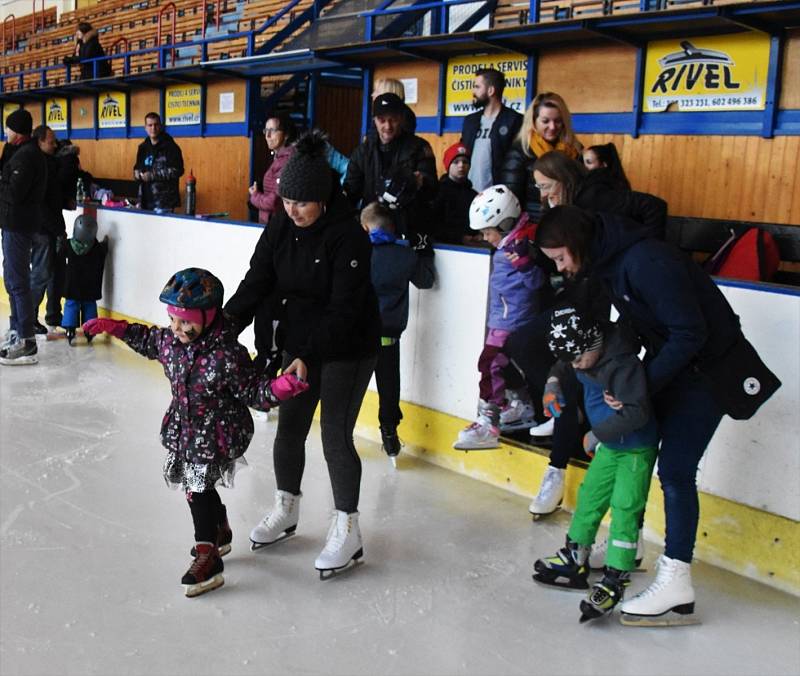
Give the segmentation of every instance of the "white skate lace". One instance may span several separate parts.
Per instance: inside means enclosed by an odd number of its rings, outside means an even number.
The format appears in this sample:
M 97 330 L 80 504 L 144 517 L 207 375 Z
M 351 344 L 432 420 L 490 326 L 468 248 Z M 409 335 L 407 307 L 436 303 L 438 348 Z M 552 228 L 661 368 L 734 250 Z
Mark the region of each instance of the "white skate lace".
M 334 519 L 330 527 L 324 551 L 330 553 L 335 553 L 342 549 L 350 529 L 350 519 L 348 518 L 344 527 L 340 528 L 339 520 L 334 514 L 333 519 Z
M 280 525 L 281 521 L 287 518 L 291 512 L 293 499 L 282 495 L 281 495 L 276 498 L 274 509 L 267 515 L 263 518 L 262 523 L 267 528 L 271 528 Z
M 653 582 L 643 591 L 636 595 L 636 598 L 647 598 L 656 594 L 665 588 L 670 578 L 670 574 L 672 571 L 672 566 L 668 565 L 661 557 L 656 562 L 656 576 Z

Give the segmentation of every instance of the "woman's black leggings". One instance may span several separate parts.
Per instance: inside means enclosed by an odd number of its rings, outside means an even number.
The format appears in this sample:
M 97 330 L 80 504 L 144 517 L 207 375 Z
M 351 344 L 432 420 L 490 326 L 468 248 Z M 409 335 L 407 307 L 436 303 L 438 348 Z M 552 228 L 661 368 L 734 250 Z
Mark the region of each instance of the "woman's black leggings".
M 327 362 L 320 364 L 307 363 L 309 389 L 300 395 L 281 404 L 279 408 L 278 427 L 273 449 L 277 489 L 299 495 L 305 463 L 305 443 L 317 404 L 321 402 L 321 431 L 323 450 L 331 481 L 335 509 L 349 513 L 357 511 L 360 490 L 361 462 L 353 441 L 353 431 L 360 408 L 376 362 L 375 355 L 360 360 Z M 290 361 L 284 358 L 284 368 Z

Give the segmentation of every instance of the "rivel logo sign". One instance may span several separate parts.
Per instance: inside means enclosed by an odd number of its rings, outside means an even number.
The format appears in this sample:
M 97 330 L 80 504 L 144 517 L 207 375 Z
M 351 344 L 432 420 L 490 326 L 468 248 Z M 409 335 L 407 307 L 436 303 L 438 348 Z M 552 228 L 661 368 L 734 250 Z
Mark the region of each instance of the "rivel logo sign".
M 52 129 L 58 131 L 67 129 L 67 100 L 63 98 L 47 99 L 45 106 L 46 116 L 46 124 Z
M 115 128 L 124 127 L 126 123 L 126 97 L 124 93 L 114 92 L 102 92 L 98 98 L 98 124 L 99 128 Z
M 742 34 L 696 38 L 689 40 L 666 40 L 649 43 L 647 51 L 643 111 L 648 112 L 661 112 L 671 108 L 682 111 L 764 110 L 770 46 L 768 35 L 759 33 Z

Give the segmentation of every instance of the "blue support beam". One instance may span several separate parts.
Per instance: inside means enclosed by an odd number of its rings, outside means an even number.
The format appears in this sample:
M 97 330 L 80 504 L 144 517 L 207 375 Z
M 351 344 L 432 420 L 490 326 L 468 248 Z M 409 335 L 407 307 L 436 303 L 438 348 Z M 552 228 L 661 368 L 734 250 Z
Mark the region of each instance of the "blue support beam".
M 772 138 L 775 132 L 782 81 L 783 37 L 779 35 L 773 35 L 770 39 L 770 46 L 769 65 L 766 90 L 766 97 L 761 136 L 765 138 Z
M 646 61 L 646 47 L 638 47 L 636 53 L 633 99 L 632 106 L 630 135 L 634 138 L 638 138 L 640 130 L 642 117 L 642 111 L 645 93 L 644 92 L 644 77 Z

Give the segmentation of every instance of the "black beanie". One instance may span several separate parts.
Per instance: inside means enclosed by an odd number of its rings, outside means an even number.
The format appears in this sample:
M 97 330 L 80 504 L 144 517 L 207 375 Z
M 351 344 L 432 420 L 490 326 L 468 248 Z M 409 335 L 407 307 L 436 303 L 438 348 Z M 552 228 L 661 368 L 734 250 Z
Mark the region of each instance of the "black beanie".
M 5 126 L 17 133 L 27 136 L 31 136 L 33 124 L 31 114 L 26 110 L 22 109 L 18 109 L 7 116 Z
M 586 352 L 597 349 L 601 346 L 603 335 L 600 325 L 587 314 L 581 315 L 575 307 L 568 307 L 554 310 L 551 316 L 551 322 L 548 337 L 548 345 L 552 353 L 558 360 L 571 361 Z
M 330 196 L 332 187 L 331 169 L 327 159 L 327 136 L 319 130 L 312 130 L 302 135 L 295 144 L 295 151 L 289 159 L 281 172 L 278 185 L 278 194 L 283 198 L 297 201 L 318 202 L 327 202 Z

